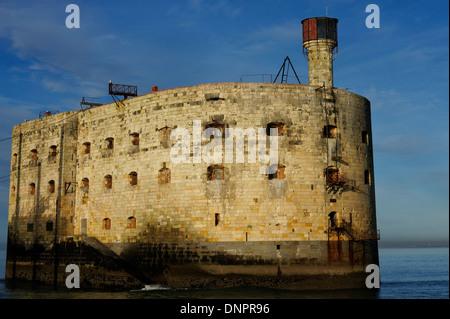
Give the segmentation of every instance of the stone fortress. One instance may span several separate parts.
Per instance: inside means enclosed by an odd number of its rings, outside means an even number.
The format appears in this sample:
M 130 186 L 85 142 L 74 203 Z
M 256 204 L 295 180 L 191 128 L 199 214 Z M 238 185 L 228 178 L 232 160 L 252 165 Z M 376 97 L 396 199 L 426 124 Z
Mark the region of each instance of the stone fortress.
M 14 126 L 12 136 L 8 245 L 6 277 L 64 285 L 66 264 L 76 264 L 80 266 L 81 288 L 126 288 L 158 283 L 172 287 L 218 287 L 248 285 L 298 289 L 321 289 L 365 287 L 365 265 L 378 263 L 372 139 L 370 102 L 362 96 L 333 87 L 333 57 L 337 42 L 337 18 L 311 18 L 303 20 L 303 43 L 309 62 L 309 84 L 263 83 L 216 83 L 162 90 L 153 87 L 152 92 L 112 103 L 82 110 L 53 114 Z M 264 129 L 268 146 L 270 140 L 278 141 L 278 163 L 269 174 L 261 174 L 262 163 L 249 160 L 252 150 L 249 143 L 253 137 L 233 134 L 246 128 Z M 224 155 L 226 138 L 233 140 L 233 161 L 209 163 L 195 160 L 196 152 L 215 140 L 221 143 Z M 174 132 L 182 127 L 191 133 L 190 144 L 182 144 L 189 153 L 188 162 L 175 162 L 173 153 L 181 138 Z M 200 145 L 192 142 L 196 131 L 214 128 L 224 136 L 203 137 Z M 237 162 L 238 141 L 244 144 L 245 161 Z

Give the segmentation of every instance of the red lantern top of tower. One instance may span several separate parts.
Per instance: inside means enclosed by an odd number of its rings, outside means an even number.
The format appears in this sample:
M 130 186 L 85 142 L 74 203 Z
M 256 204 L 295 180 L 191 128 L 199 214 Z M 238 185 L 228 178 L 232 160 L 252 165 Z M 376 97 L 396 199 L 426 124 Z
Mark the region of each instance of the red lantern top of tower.
M 328 40 L 336 42 L 337 47 L 337 27 L 338 19 L 325 17 L 317 17 L 305 19 L 301 21 L 303 26 L 303 43 L 313 40 L 320 40 L 318 39 Z

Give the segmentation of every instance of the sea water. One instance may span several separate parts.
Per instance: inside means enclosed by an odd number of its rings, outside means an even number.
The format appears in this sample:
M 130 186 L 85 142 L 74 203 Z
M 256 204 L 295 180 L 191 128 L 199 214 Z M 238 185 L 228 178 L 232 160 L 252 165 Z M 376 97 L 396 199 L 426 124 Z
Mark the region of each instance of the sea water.
M 370 299 L 449 299 L 449 248 L 379 248 L 381 288 L 377 289 L 342 290 L 336 291 L 298 291 L 245 287 L 221 289 L 172 289 L 157 285 L 148 285 L 140 289 L 129 291 L 100 292 L 96 291 L 84 291 L 80 289 L 53 288 L 48 286 L 34 285 L 30 283 L 5 281 L 4 274 L 6 255 L 5 251 L 0 251 L 0 299 L 58 299 L 62 298 L 99 299 L 254 299 Z

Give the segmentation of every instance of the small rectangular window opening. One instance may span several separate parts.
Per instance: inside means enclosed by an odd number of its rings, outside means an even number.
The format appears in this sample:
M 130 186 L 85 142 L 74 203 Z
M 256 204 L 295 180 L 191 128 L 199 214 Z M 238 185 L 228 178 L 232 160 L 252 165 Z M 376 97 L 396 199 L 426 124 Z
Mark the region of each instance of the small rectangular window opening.
M 271 133 L 275 131 L 273 130 L 270 129 L 277 129 L 277 134 L 278 136 L 282 136 L 286 135 L 286 126 L 284 123 L 280 122 L 270 122 L 272 123 L 268 123 L 266 127 L 266 135 L 268 136 L 272 135 Z
M 107 138 L 105 141 L 105 145 L 106 149 L 111 150 L 114 148 L 114 138 Z
M 91 145 L 89 142 L 85 142 L 83 145 L 83 154 L 88 154 L 90 153 Z
M 132 133 L 131 135 L 132 139 L 131 141 L 132 145 L 138 146 L 139 144 L 139 133 Z
M 268 178 L 269 180 L 278 179 L 284 179 L 286 178 L 285 171 L 285 166 L 283 165 L 276 165 L 274 164 L 272 168 L 272 169 L 276 169 L 276 171 L 272 173 L 268 174 Z
M 337 127 L 333 125 L 325 125 L 323 131 L 323 137 L 328 138 L 337 138 Z
M 369 142 L 369 136 L 367 132 L 368 131 L 362 131 L 362 142 L 363 144 L 367 144 L 368 146 Z
M 130 181 L 130 185 L 133 186 L 137 185 L 137 173 L 135 172 L 131 172 L 129 175 Z
M 212 181 L 213 180 L 224 180 L 224 167 L 220 165 L 211 165 L 213 166 L 209 166 L 207 171 L 208 179 L 208 180 Z
M 221 214 L 217 213 L 215 215 L 215 226 L 218 226 L 220 221 L 220 215 Z

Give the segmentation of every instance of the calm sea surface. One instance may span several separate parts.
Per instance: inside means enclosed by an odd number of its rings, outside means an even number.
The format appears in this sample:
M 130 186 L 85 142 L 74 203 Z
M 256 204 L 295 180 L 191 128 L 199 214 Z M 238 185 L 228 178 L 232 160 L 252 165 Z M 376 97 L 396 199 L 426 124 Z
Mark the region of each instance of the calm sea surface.
M 4 280 L 5 258 L 5 251 L 0 250 L 0 299 L 47 299 L 51 298 L 112 299 L 248 299 L 252 298 L 261 299 L 351 299 L 355 298 L 360 299 L 449 299 L 449 248 L 385 248 L 379 250 L 380 256 L 381 288 L 377 291 L 370 289 L 334 291 L 289 291 L 272 289 L 252 288 L 212 289 L 168 289 L 156 286 L 149 286 L 146 290 L 138 291 L 110 292 L 92 292 L 61 288 L 57 290 L 51 288 L 33 285 L 28 283 L 12 283 Z

